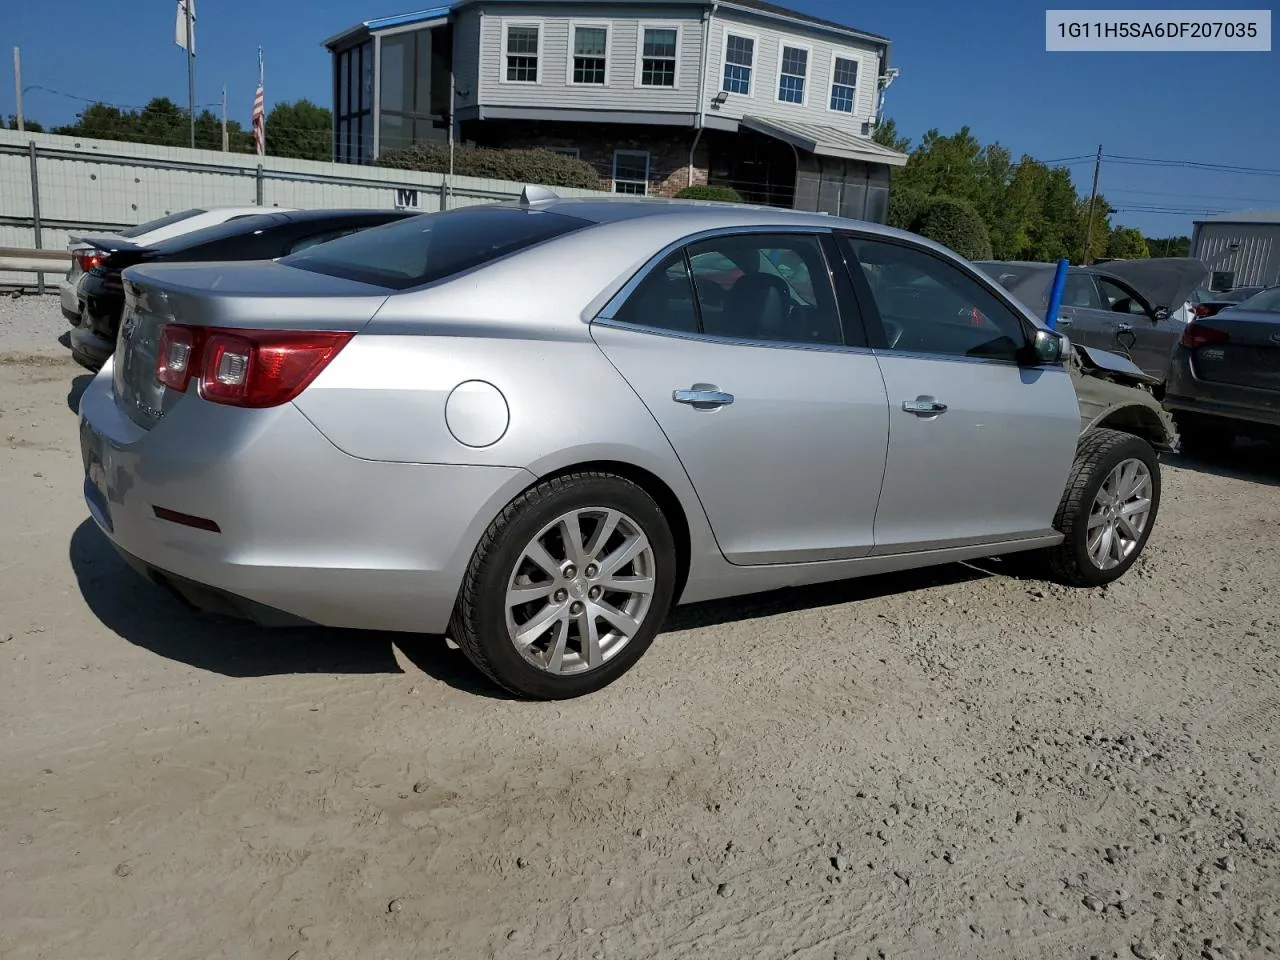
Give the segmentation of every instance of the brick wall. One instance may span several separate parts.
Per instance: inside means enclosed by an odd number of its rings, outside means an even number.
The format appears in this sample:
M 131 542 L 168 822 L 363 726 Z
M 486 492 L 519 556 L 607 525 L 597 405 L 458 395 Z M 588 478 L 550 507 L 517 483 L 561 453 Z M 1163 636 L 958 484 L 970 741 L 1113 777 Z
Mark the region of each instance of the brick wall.
M 689 185 L 689 155 L 697 131 L 683 128 L 675 132 L 659 127 L 606 124 L 573 124 L 569 123 L 484 121 L 468 128 L 465 133 L 482 146 L 517 148 L 577 148 L 581 159 L 593 166 L 601 178 L 601 189 L 613 190 L 613 160 L 615 150 L 649 151 L 649 196 L 671 196 Z M 707 184 L 709 162 L 706 135 L 694 155 L 693 184 Z

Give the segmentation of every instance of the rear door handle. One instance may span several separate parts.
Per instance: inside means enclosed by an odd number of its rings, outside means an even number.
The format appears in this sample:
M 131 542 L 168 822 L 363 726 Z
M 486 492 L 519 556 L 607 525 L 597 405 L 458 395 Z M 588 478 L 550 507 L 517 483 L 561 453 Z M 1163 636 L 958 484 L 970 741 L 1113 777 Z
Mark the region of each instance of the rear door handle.
M 672 397 L 675 402 L 693 406 L 696 409 L 714 409 L 733 403 L 735 398 L 732 394 L 721 391 L 715 385 L 698 383 L 687 389 L 673 391 Z
M 933 417 L 946 412 L 948 408 L 946 404 L 927 396 L 919 396 L 915 400 L 903 401 L 902 410 L 920 417 Z

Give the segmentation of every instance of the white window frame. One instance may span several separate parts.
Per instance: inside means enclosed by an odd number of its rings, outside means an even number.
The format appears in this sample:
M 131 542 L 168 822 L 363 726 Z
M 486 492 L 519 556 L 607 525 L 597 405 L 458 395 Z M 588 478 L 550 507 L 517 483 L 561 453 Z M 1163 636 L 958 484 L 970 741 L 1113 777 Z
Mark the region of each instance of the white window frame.
M 577 159 L 581 159 L 581 152 L 579 147 L 573 146 L 558 146 L 546 148 L 559 155 L 568 156 Z
M 680 89 L 680 65 L 683 40 L 683 25 L 679 22 L 640 21 L 638 25 L 634 82 L 634 86 L 639 89 L 660 91 Z M 642 84 L 645 32 L 649 29 L 674 30 L 676 34 L 676 47 L 674 59 L 674 70 L 672 87 Z
M 568 53 L 566 68 L 566 84 L 572 86 L 595 87 L 610 87 L 610 73 L 613 35 L 612 22 L 605 20 L 571 20 L 569 24 Z M 576 40 L 576 32 L 579 27 L 591 29 L 604 29 L 606 33 L 605 52 L 605 76 L 603 84 L 589 83 L 580 83 L 574 80 L 574 75 Z
M 740 96 L 751 98 L 755 95 L 760 55 L 761 39 L 759 35 L 750 31 L 730 26 L 726 24 L 723 31 L 719 69 L 719 82 L 716 86 L 716 92 L 725 92 L 732 96 Z M 724 91 L 725 75 L 725 69 L 727 65 L 727 52 L 728 42 L 731 36 L 735 36 L 753 41 L 748 91 L 744 94 L 734 92 Z
M 544 50 L 546 27 L 544 22 L 528 20 L 503 18 L 499 20 L 501 31 L 501 54 L 499 78 L 500 83 L 518 86 L 541 86 L 545 77 L 545 63 Z M 538 36 L 537 56 L 537 79 L 533 81 L 509 79 L 507 74 L 508 68 L 508 50 L 509 30 L 512 27 L 536 28 Z
M 774 83 L 774 99 L 777 103 L 792 107 L 804 108 L 808 106 L 808 101 L 813 84 L 814 68 L 814 54 L 813 47 L 809 44 L 783 36 L 778 38 L 776 77 Z M 802 100 L 798 103 L 781 99 L 781 80 L 783 76 L 783 61 L 784 51 L 788 47 L 797 50 L 803 50 L 806 54 L 806 70 L 803 87 Z
M 858 100 L 863 72 L 865 65 L 861 57 L 854 52 L 847 50 L 833 49 L 831 53 L 828 80 L 825 92 L 825 107 L 828 112 L 843 117 L 854 118 L 858 117 Z M 836 109 L 831 106 L 831 97 L 835 82 L 836 63 L 837 59 L 844 59 L 854 62 L 857 66 L 857 74 L 855 79 L 852 108 L 848 112 Z
M 617 194 L 617 161 L 620 156 L 645 156 L 645 167 L 644 196 L 648 196 L 652 159 L 651 151 L 635 149 L 614 149 L 611 164 L 611 192 Z M 635 194 L 620 194 L 626 196 L 635 196 Z

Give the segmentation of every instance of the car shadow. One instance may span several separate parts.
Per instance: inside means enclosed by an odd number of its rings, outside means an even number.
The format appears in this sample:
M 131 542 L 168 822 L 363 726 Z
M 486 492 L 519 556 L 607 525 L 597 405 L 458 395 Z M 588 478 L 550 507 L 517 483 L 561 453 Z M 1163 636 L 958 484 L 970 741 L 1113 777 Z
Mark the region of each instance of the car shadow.
M 490 682 L 440 636 L 311 627 L 267 628 L 220 616 L 194 611 L 166 590 L 142 577 L 124 562 L 92 520 L 85 519 L 70 538 L 69 557 L 82 596 L 97 619 L 126 641 L 164 658 L 234 679 L 296 674 L 405 674 L 394 651 L 433 679 L 465 693 L 497 699 L 513 699 L 512 695 Z M 669 616 L 662 632 L 680 631 L 829 606 L 850 604 L 888 596 L 981 580 L 1000 573 L 999 567 L 986 569 L 969 563 L 941 566 L 679 606 Z
M 1191 456 L 1183 453 L 1162 455 L 1162 462 L 1172 466 L 1224 478 L 1237 479 L 1269 485 L 1280 485 L 1280 445 L 1239 440 L 1228 450 L 1215 456 Z
M 267 628 L 232 619 L 194 611 L 166 590 L 145 579 L 125 563 L 91 519 L 86 519 L 72 535 L 68 555 L 81 593 L 93 614 L 109 629 L 131 643 L 167 659 L 235 679 L 295 674 L 405 674 L 395 651 L 432 678 L 464 692 L 495 698 L 510 697 L 471 666 L 459 651 L 449 649 L 442 636 L 347 630 L 318 627 Z
M 73 377 L 67 397 L 67 405 L 72 413 L 79 414 L 79 406 L 82 396 L 94 379 L 94 375 L 86 373 Z
M 58 343 L 68 349 L 71 349 L 72 345 L 70 332 L 66 331 L 57 338 Z

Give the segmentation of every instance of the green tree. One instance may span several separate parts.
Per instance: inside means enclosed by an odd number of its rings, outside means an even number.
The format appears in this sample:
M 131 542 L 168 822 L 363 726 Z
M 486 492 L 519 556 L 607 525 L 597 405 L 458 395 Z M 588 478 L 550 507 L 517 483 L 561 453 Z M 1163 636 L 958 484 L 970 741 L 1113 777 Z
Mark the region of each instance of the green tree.
M 83 137 L 180 147 L 190 146 L 190 125 L 188 112 L 167 98 L 154 98 L 140 111 L 124 110 L 107 104 L 95 103 L 86 108 L 78 117 L 76 123 L 56 128 L 54 133 Z M 210 150 L 222 150 L 222 128 L 220 118 L 205 109 L 195 117 L 196 148 Z M 229 151 L 235 152 L 251 152 L 253 148 L 252 136 L 235 121 L 229 121 L 227 125 Z
M 266 117 L 266 154 L 272 156 L 327 161 L 332 160 L 332 139 L 333 119 L 331 111 L 306 99 L 302 99 L 295 102 L 284 102 L 276 104 Z
M 1148 245 L 1140 230 L 1136 228 L 1118 226 L 1112 229 L 1107 242 L 1107 255 L 1114 259 L 1144 259 L 1150 256 Z
M 1171 237 L 1159 238 L 1145 237 L 1145 241 L 1151 257 L 1190 257 L 1190 237 Z
M 36 133 L 44 132 L 44 127 L 38 122 L 24 117 L 24 131 Z M 16 131 L 18 129 L 17 116 L 12 114 L 7 117 L 7 129 Z
M 958 198 L 941 196 L 932 198 L 920 217 L 918 233 L 946 246 L 968 259 L 973 260 L 989 259 L 992 255 L 992 245 L 987 229 L 978 210 L 972 203 Z
M 918 231 L 920 218 L 931 199 L 925 192 L 906 186 L 891 188 L 887 214 L 887 224 L 900 229 Z
M 910 148 L 910 139 L 899 135 L 896 125 L 896 121 L 892 118 L 884 118 L 873 130 L 871 139 L 876 143 L 902 153 L 906 153 Z

